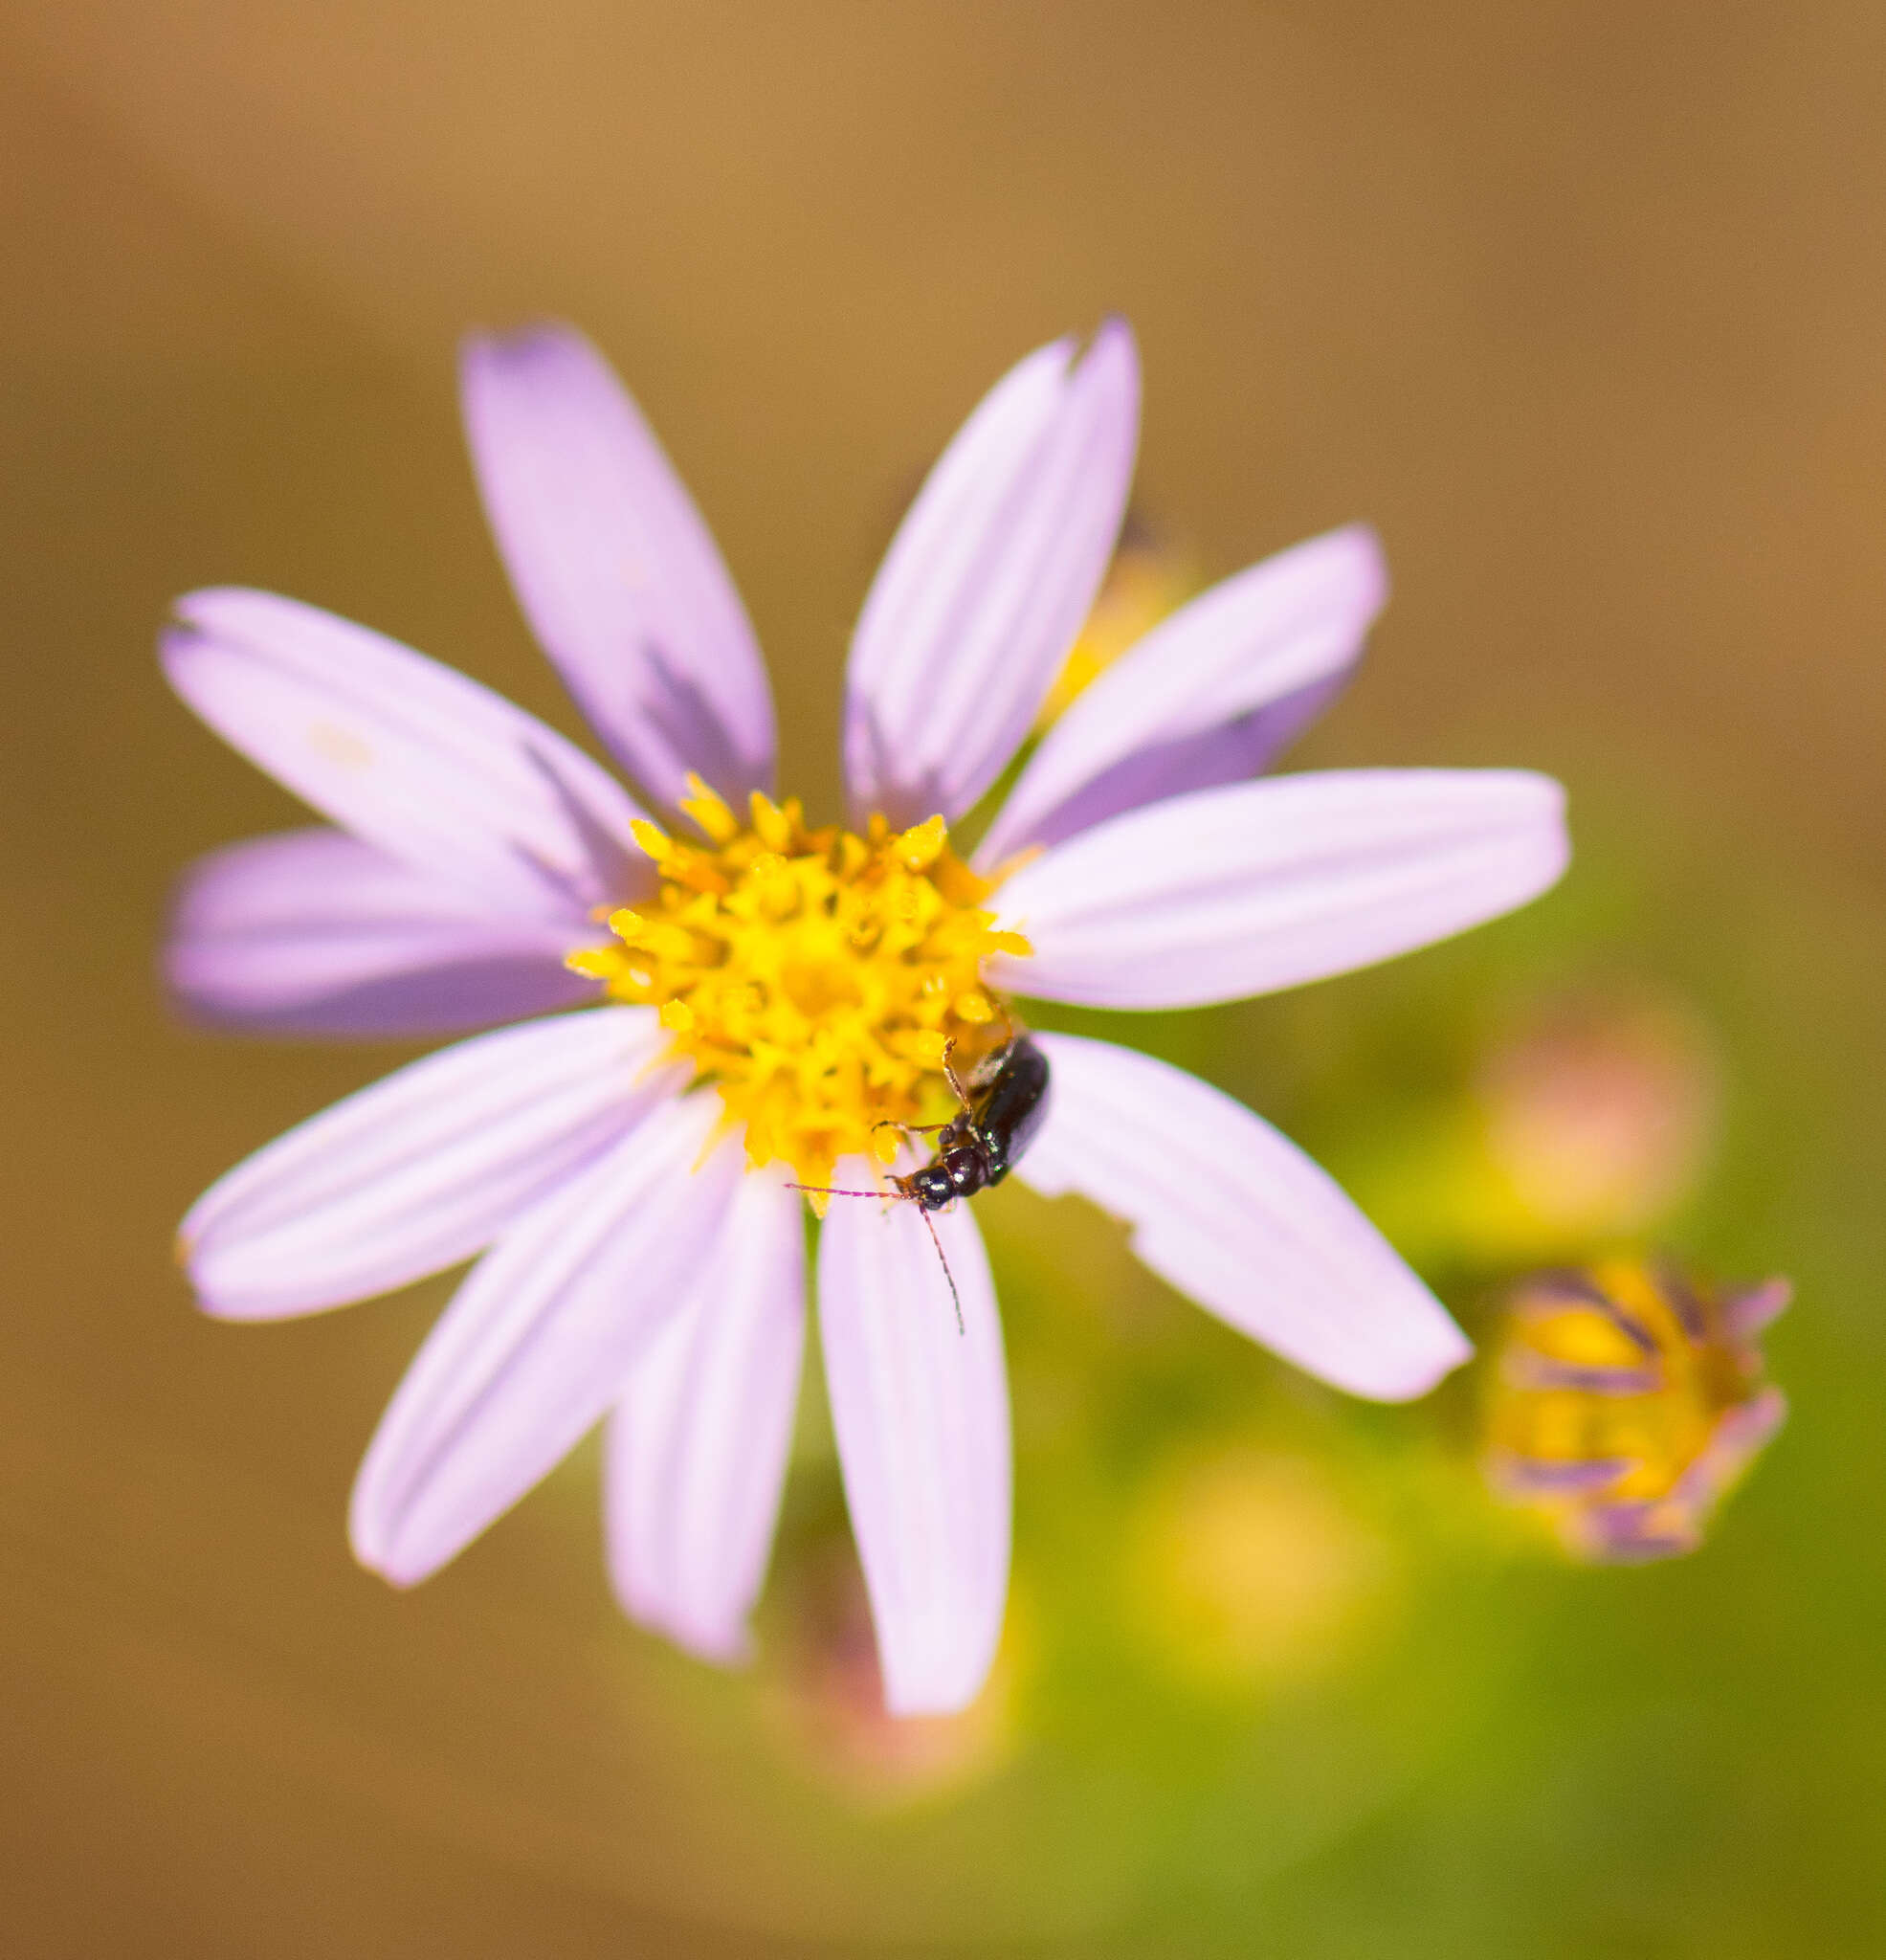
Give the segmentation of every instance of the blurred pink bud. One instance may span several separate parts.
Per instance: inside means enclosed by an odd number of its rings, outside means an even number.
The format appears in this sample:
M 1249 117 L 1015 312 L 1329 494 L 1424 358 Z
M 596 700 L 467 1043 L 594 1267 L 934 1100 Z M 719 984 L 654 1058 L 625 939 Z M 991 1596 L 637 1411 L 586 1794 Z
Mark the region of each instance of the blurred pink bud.
M 793 1747 L 825 1777 L 861 1796 L 891 1803 L 973 1783 L 1005 1759 L 1012 1733 L 1008 1650 L 999 1651 L 990 1678 L 974 1702 L 957 1714 L 900 1718 L 888 1714 L 869 1601 L 856 1558 L 849 1545 L 832 1541 L 792 1561 L 782 1591 L 788 1621 L 777 1640 L 775 1711 Z
M 1518 1208 L 1548 1236 L 1605 1235 L 1638 1231 L 1665 1214 L 1694 1190 L 1714 1140 L 1718 1103 L 1717 1068 L 1708 1036 L 1694 1016 L 1673 1001 L 1588 992 L 1543 1002 L 1488 1056 L 1476 1084 L 1488 1156 Z

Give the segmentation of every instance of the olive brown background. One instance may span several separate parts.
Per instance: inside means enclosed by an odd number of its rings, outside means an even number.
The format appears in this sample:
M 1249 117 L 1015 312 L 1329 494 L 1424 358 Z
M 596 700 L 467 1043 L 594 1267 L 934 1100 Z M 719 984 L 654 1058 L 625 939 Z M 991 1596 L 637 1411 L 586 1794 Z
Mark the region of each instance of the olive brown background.
M 403 637 L 573 728 L 484 537 L 455 423 L 452 357 L 460 331 L 548 313 L 583 323 L 633 387 L 721 539 L 773 663 L 788 786 L 832 809 L 837 689 L 848 628 L 901 499 L 978 393 L 1030 345 L 1119 310 L 1139 330 L 1147 376 L 1140 498 L 1216 574 L 1350 517 L 1377 523 L 1398 578 L 1394 605 L 1314 757 L 1336 762 L 1505 762 L 1549 768 L 1673 885 L 1709 864 L 1724 908 L 1786 911 L 1805 976 L 1758 995 L 1825 1095 L 1790 1138 L 1795 1211 L 1875 1255 L 1886 818 L 1886 13 L 1875 5 L 851 5 L 11 0 L 0 15 L 0 501 L 5 1292 L 0 1307 L 0 1945 L 17 1954 L 735 1954 L 916 1948 L 1181 1951 L 1418 1952 L 1440 1925 L 1472 1950 L 1718 1953 L 1878 1951 L 1883 1678 L 1860 1624 L 1879 1592 L 1831 1561 L 1771 1618 L 1843 1637 L 1781 1639 L 1775 1668 L 1815 1670 L 1817 1698 L 1765 1755 L 1852 1795 L 1832 1832 L 1808 1798 L 1725 1786 L 1717 1811 L 1617 1826 L 1685 1839 L 1676 1896 L 1639 1916 L 1583 1919 L 1605 1835 L 1559 1835 L 1565 1762 L 1507 1760 L 1498 1807 L 1530 1819 L 1525 1899 L 1458 1821 L 1269 1899 L 1057 1885 L 1026 1810 L 979 1826 L 974 1804 L 876 1812 L 803 1792 L 723 1699 L 617 1619 L 599 1570 L 590 1467 L 568 1469 L 436 1582 L 400 1597 L 347 1558 L 344 1494 L 376 1414 L 442 1293 L 259 1330 L 201 1321 L 168 1260 L 173 1224 L 197 1190 L 249 1148 L 387 1066 L 388 1055 L 221 1041 L 173 1025 L 151 972 L 168 880 L 198 850 L 296 818 L 292 801 L 221 748 L 163 689 L 151 642 L 174 593 L 223 580 L 287 590 Z M 1777 1544 L 1878 1516 L 1879 1451 L 1841 1458 L 1799 1393 Z M 1814 1302 L 1831 1399 L 1856 1415 L 1884 1373 L 1877 1290 Z M 1619 1853 L 1653 1889 L 1662 1847 Z M 1764 1255 L 1812 1275 L 1811 1244 Z

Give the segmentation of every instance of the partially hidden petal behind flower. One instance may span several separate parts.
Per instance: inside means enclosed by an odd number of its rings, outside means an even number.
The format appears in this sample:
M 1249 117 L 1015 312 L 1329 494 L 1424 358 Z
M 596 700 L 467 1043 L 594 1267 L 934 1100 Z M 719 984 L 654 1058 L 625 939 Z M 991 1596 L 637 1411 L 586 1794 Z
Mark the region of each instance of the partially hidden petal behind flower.
M 1199 1005 L 1254 994 L 1353 969 L 1445 938 L 1520 905 L 1556 882 L 1568 858 L 1561 786 L 1528 770 L 1403 770 L 1322 771 L 1208 790 L 1133 811 L 1084 832 L 1018 870 L 997 893 L 1001 923 L 1029 938 L 1034 957 L 999 954 L 987 967 L 991 985 L 1025 995 L 1111 1008 L 1156 1009 Z
M 1014 1175 L 1047 1196 L 1077 1192 L 1132 1227 L 1132 1251 L 1174 1288 L 1305 1370 L 1358 1395 L 1395 1401 L 1420 1395 L 1471 1354 L 1470 1345 L 1433 1297 L 1323 1170 L 1290 1142 L 1229 1096 L 1177 1068 L 1138 1052 L 1087 1038 L 1037 1034 L 1053 1070 L 1050 1115 Z
M 606 1431 L 604 1507 L 610 1570 L 618 1596 L 629 1615 L 706 1659 L 733 1662 L 748 1652 L 747 1617 L 763 1585 L 784 1486 L 803 1359 L 805 1275 L 804 1209 L 778 1169 L 745 1175 L 697 1295 L 657 1335 L 630 1376 Z
M 539 1014 L 596 997 L 596 984 L 567 970 L 563 957 L 596 933 L 592 923 L 575 906 L 565 919 L 497 916 L 460 888 L 420 873 L 339 830 L 319 827 L 241 842 L 202 858 L 184 876 L 173 905 L 164 970 L 177 1004 L 190 1018 L 229 1028 L 277 1035 L 413 1037 L 458 1032 Z
M 315 1311 L 387 1291 L 468 1258 L 497 1238 L 512 1221 L 679 1090 L 687 1071 L 655 1066 L 668 1038 L 650 1009 L 612 1007 L 524 1024 L 470 1039 L 410 1065 L 305 1122 L 233 1169 L 199 1199 L 180 1227 L 179 1253 L 206 1310 L 225 1319 L 269 1319 Z
M 492 909 L 555 918 L 603 902 L 620 903 L 646 883 L 649 867 L 630 830 L 637 809 L 608 772 L 556 732 L 471 679 L 366 628 L 276 594 L 228 587 L 190 593 L 176 604 L 182 624 L 165 631 L 159 648 L 167 678 L 180 696 L 222 737 L 322 813 L 410 867 L 463 889 Z
M 714 542 L 652 430 L 601 354 L 575 329 L 547 323 L 507 337 L 473 336 L 464 346 L 461 386 L 467 434 L 487 512 L 521 609 L 593 727 L 647 791 L 673 805 L 684 795 L 691 769 L 737 804 L 753 789 L 770 790 L 775 731 L 767 679 L 749 622 Z
M 1138 434 L 1139 370 L 1131 330 L 1118 320 L 1106 322 L 1077 362 L 1071 342 L 1056 342 L 1025 359 L 983 401 L 936 465 L 894 541 L 865 604 L 854 637 L 848 673 L 845 750 L 849 786 L 855 813 L 883 812 L 895 825 L 965 812 L 999 775 L 1029 728 L 1099 587 L 1123 515 Z
M 743 1160 L 737 1140 L 706 1149 L 720 1111 L 717 1098 L 692 1095 L 664 1102 L 623 1141 L 519 1219 L 466 1280 L 410 1367 L 373 1438 L 354 1487 L 349 1525 L 357 1557 L 398 1585 L 413 1584 L 445 1564 L 541 1480 L 607 1412 L 656 1331 L 683 1303 L 722 1234 Z
M 1218 584 L 1163 621 L 1088 686 L 1051 728 L 1019 778 L 976 855 L 979 866 L 989 867 L 1029 845 L 1051 845 L 1103 819 L 1146 803 L 1257 774 L 1302 729 L 1345 679 L 1387 595 L 1387 569 L 1372 530 L 1354 524 L 1299 545 Z
M 992 1661 L 1003 1616 L 1010 1556 L 1011 1450 L 1006 1370 L 994 1292 L 979 1234 L 966 1205 L 933 1218 L 961 1297 L 964 1331 L 960 1334 L 947 1281 L 916 1205 L 835 1204 L 821 1229 L 818 1260 L 819 1313 L 829 1393 L 850 1513 L 876 1626 L 887 1704 L 894 1714 L 944 1713 L 964 1707 L 978 1692 Z M 839 1164 L 841 1184 L 870 1177 L 869 1164 L 859 1158 Z

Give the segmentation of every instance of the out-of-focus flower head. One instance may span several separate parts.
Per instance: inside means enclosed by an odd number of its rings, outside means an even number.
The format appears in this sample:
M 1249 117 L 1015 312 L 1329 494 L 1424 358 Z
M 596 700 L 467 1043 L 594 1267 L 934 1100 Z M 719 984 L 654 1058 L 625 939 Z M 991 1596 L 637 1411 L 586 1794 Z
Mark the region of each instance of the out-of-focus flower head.
M 1583 1259 L 1594 1249 L 1658 1228 L 1697 1190 L 1718 1133 L 1718 1066 L 1710 1031 L 1680 997 L 1635 981 L 1554 986 L 1520 1003 L 1482 1044 L 1470 1073 L 1452 1092 L 1414 1112 L 1400 1127 L 1377 1134 L 1360 1180 L 1372 1214 L 1416 1261 L 1467 1262 L 1509 1271 L 1538 1262 Z
M 1574 1558 L 1594 1562 L 1635 1562 L 1688 1552 L 1700 1543 L 1714 1510 L 1785 1419 L 1786 1402 L 1779 1389 L 1762 1384 L 1761 1332 L 1789 1303 L 1789 1282 L 1776 1278 L 1752 1286 L 1713 1289 L 1664 1262 L 1619 1258 L 1583 1270 L 1536 1274 L 1513 1287 L 1491 1376 L 1487 1471 L 1496 1491 L 1546 1516 Z
M 1714 1058 L 1704 1030 L 1678 1003 L 1644 993 L 1581 990 L 1541 1001 L 1487 1054 L 1476 1086 L 1488 1159 L 1521 1226 L 1552 1239 L 1586 1240 L 1640 1231 L 1681 1202 L 1695 1187 L 1712 1142 L 1718 1099 Z
M 1136 1520 L 1127 1572 L 1144 1632 L 1167 1669 L 1201 1688 L 1233 1690 L 1314 1677 L 1347 1650 L 1352 1638 L 1379 1606 L 1393 1567 L 1388 1543 L 1363 1517 L 1323 1464 L 1305 1456 L 1235 1447 L 1176 1462 L 1148 1488 Z
M 767 1650 L 768 1702 L 787 1747 L 813 1774 L 870 1803 L 894 1805 L 964 1789 L 994 1772 L 1009 1758 L 1015 1741 L 1013 1656 L 1016 1615 L 1011 1602 L 1001 1647 L 974 1700 L 953 1712 L 901 1718 L 889 1712 L 865 1581 L 851 1545 L 839 1538 L 799 1546 L 774 1615 L 777 1637 Z

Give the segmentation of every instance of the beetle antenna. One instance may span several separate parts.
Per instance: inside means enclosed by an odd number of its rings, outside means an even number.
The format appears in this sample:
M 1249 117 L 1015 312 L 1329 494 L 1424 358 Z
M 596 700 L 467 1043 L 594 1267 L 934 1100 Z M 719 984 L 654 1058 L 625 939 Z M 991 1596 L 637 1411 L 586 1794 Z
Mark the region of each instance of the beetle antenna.
M 934 1227 L 934 1223 L 927 1209 L 920 1207 L 923 1221 L 931 1236 L 945 1274 L 951 1294 L 960 1337 L 964 1335 L 965 1329 L 959 1292 L 945 1255 Z
M 959 1294 L 954 1278 L 927 1208 L 919 1203 L 919 1211 L 942 1263 L 950 1291 L 960 1337 L 965 1332 Z M 785 1188 L 816 1194 L 887 1198 L 917 1202 L 910 1194 L 897 1192 L 864 1192 L 827 1187 L 814 1187 L 789 1182 Z

